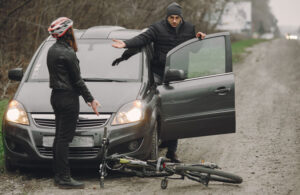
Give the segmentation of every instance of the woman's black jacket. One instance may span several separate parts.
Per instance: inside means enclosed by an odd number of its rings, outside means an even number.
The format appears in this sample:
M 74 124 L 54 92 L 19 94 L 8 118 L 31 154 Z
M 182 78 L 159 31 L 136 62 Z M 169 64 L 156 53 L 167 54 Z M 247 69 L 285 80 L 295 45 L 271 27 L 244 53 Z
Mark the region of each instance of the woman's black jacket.
M 47 59 L 47 63 L 48 69 L 50 76 L 50 88 L 55 89 L 70 90 L 75 91 L 84 98 L 85 102 L 92 102 L 94 99 L 81 77 L 80 69 L 79 65 L 79 61 L 73 49 L 67 43 L 62 40 L 57 40 L 50 48 L 48 52 Z

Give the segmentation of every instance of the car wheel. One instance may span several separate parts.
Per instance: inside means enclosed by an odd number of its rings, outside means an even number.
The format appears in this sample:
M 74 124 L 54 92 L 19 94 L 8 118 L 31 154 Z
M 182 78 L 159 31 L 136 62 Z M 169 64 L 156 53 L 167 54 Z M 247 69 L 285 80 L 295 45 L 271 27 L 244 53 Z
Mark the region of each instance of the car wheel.
M 151 146 L 151 150 L 149 158 L 151 160 L 156 160 L 158 157 L 158 139 L 157 122 L 155 122 L 154 128 L 152 134 Z
M 11 160 L 8 159 L 7 155 L 4 154 L 4 163 L 6 172 L 13 172 L 17 170 L 17 167 L 16 166 L 12 164 Z

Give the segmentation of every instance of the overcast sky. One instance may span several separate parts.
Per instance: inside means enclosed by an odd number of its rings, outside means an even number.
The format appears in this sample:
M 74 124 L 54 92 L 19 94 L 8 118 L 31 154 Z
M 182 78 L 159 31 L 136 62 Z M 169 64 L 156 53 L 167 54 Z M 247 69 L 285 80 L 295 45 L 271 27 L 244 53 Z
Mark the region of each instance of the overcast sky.
M 270 0 L 270 6 L 272 10 L 273 13 L 278 20 L 278 25 L 281 26 L 290 26 L 299 27 L 300 25 L 300 0 Z

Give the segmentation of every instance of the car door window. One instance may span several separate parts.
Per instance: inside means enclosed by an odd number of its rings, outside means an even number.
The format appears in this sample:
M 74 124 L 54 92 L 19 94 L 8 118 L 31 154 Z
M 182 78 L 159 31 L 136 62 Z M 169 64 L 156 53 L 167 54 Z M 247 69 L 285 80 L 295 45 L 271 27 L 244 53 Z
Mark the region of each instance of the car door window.
M 199 41 L 194 42 L 181 48 L 170 55 L 170 69 L 179 69 L 184 70 L 186 79 L 200 77 L 225 73 L 226 62 L 225 45 L 225 40 L 224 35 L 220 37 L 210 38 Z
M 158 93 L 160 98 L 161 105 L 160 138 L 163 140 L 170 140 L 193 137 L 230 133 L 234 133 L 236 128 L 235 121 L 235 94 L 234 75 L 232 71 L 232 60 L 230 34 L 226 32 L 207 35 L 203 41 L 196 38 L 189 40 L 174 48 L 167 54 L 165 76 L 166 81 L 161 86 L 157 86 Z M 181 71 L 170 71 L 170 69 L 184 70 L 188 79 L 182 80 L 182 76 Z

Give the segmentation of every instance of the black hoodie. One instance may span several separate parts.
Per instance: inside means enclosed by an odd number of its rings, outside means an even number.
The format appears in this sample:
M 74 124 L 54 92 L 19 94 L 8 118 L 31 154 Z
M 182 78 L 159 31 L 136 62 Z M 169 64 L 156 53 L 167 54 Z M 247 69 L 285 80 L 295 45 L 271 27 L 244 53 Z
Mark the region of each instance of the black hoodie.
M 182 22 L 177 29 L 171 26 L 167 20 L 168 19 L 164 19 L 151 25 L 147 30 L 139 35 L 128 40 L 124 41 L 126 45 L 126 48 L 140 48 L 152 42 L 154 43 L 154 54 L 153 59 L 151 63 L 152 71 L 157 74 L 163 77 L 165 66 L 166 60 L 166 56 L 169 51 L 180 44 L 186 41 L 195 37 L 195 29 L 194 25 L 190 24 L 191 23 L 185 22 L 182 18 Z

